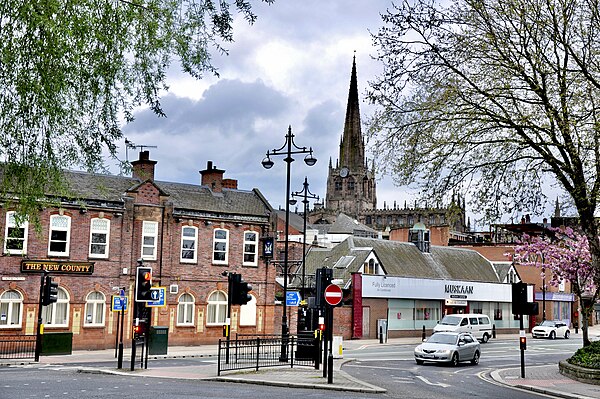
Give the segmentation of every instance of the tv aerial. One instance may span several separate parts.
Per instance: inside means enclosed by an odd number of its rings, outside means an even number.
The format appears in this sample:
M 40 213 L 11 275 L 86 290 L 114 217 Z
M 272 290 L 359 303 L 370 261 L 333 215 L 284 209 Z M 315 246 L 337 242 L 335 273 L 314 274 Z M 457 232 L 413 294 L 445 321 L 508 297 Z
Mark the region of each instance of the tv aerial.
M 157 148 L 157 146 L 149 145 L 137 145 L 133 142 L 125 138 L 126 154 L 126 161 L 129 162 L 128 155 L 128 150 L 130 149 L 134 149 L 139 148 L 140 152 L 144 152 L 144 149 L 151 148 Z

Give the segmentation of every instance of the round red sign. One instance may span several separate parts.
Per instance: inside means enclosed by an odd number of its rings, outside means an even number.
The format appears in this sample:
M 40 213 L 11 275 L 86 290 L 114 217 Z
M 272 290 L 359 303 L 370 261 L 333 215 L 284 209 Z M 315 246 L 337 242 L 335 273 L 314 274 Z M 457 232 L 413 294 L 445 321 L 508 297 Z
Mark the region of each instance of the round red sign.
M 342 300 L 343 295 L 342 294 L 342 289 L 338 286 L 334 284 L 329 284 L 326 288 L 324 292 L 324 296 L 325 300 L 329 305 L 334 306 L 339 304 Z

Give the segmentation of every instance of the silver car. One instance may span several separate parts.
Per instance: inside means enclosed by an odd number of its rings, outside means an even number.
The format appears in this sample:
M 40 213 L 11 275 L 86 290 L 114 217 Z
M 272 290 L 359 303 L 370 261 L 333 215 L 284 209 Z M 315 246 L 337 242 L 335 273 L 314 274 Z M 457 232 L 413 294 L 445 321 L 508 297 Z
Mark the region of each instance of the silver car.
M 426 362 L 448 363 L 456 367 L 460 362 L 469 361 L 474 365 L 479 364 L 480 354 L 480 344 L 471 333 L 445 332 L 436 332 L 424 342 L 416 347 L 414 351 L 415 360 L 417 364 L 422 364 Z

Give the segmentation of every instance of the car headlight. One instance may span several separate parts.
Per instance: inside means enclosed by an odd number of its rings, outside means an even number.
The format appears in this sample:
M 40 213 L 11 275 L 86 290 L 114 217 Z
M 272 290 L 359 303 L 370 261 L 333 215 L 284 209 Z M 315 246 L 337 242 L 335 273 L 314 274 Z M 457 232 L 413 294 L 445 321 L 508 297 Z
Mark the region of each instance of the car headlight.
M 422 352 L 422 350 L 421 346 L 417 346 L 414 351 L 420 353 Z
M 449 355 L 451 351 L 449 350 L 437 350 L 436 352 L 440 354 Z

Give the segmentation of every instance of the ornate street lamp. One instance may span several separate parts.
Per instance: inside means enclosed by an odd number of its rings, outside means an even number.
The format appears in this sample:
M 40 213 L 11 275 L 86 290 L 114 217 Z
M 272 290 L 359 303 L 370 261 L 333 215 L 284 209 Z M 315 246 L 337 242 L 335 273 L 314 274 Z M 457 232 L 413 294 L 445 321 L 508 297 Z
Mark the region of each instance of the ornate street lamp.
M 318 196 L 309 191 L 309 184 L 306 176 L 302 190 L 291 194 L 290 205 L 295 205 L 296 201 L 293 197 L 298 197 L 302 198 L 303 208 L 303 237 L 302 256 L 301 293 L 301 297 L 304 301 L 305 297 L 305 267 L 306 245 L 306 240 L 307 216 L 309 199 L 319 200 L 319 196 Z
M 283 269 L 284 277 L 284 284 L 283 289 L 284 293 L 282 323 L 282 343 L 280 361 L 288 361 L 287 348 L 287 344 L 289 333 L 287 315 L 287 306 L 286 302 L 289 267 L 288 261 L 289 239 L 289 210 L 291 167 L 291 163 L 294 161 L 293 154 L 307 154 L 303 161 L 309 166 L 313 166 L 318 161 L 313 156 L 313 152 L 312 148 L 302 147 L 297 146 L 294 141 L 294 136 L 289 125 L 288 132 L 285 137 L 286 141 L 282 147 L 267 151 L 266 156 L 262 161 L 263 168 L 269 169 L 273 167 L 274 163 L 271 159 L 271 156 L 285 156 L 284 160 L 286 163 L 286 205 L 285 224 L 284 261 Z

